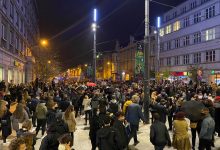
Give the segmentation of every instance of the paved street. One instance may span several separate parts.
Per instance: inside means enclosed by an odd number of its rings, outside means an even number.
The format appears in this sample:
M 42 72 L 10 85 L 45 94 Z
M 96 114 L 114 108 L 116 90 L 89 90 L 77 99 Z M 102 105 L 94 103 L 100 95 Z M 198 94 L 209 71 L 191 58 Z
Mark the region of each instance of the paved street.
M 84 120 L 80 118 L 77 118 L 77 122 L 78 122 L 77 126 L 77 130 L 75 133 L 75 142 L 74 146 L 75 150 L 91 150 L 91 146 L 89 138 L 89 133 L 88 126 L 85 126 L 84 124 Z M 140 130 L 138 133 L 138 139 L 140 142 L 136 147 L 132 146 L 133 144 L 133 140 L 131 140 L 130 147 L 133 150 L 144 150 L 147 146 L 147 150 L 152 150 L 154 149 L 152 144 L 150 142 L 149 138 L 149 134 L 150 130 L 149 129 L 150 125 L 143 125 L 141 122 L 140 126 Z M 2 139 L 0 142 L 0 149 L 7 150 L 9 142 L 12 141 L 10 140 L 16 136 L 14 136 L 12 135 L 9 139 L 7 143 L 8 144 L 4 144 L 4 149 L 2 146 Z M 220 150 L 220 138 L 218 137 L 216 137 L 216 143 L 215 141 L 216 148 L 213 148 L 213 150 Z M 37 139 L 37 143 L 35 146 L 36 150 L 38 150 L 39 149 L 42 138 L 38 140 Z M 166 147 L 165 150 L 170 150 L 174 148 L 170 148 Z M 172 139 L 172 134 L 170 131 L 170 135 Z M 38 137 L 40 138 L 40 133 Z M 198 144 L 198 139 L 197 141 L 197 146 Z M 87 129 L 84 128 L 88 127 L 87 128 Z M 190 131 L 189 132 L 190 134 Z
M 74 146 L 75 150 L 91 150 L 91 146 L 89 138 L 89 130 L 87 130 L 83 129 L 87 126 L 84 125 L 84 120 L 79 118 L 77 118 L 78 123 L 77 126 L 77 130 L 75 133 L 75 142 Z M 150 142 L 149 135 L 150 131 L 149 129 L 150 125 L 143 125 L 141 122 L 140 129 L 140 130 L 138 134 L 138 140 L 141 142 L 135 147 L 133 147 L 133 140 L 131 140 L 130 146 L 132 150 L 152 150 L 154 149 L 152 144 Z M 220 149 L 220 140 L 219 136 L 216 140 L 215 145 L 216 143 L 216 148 L 212 150 L 216 150 Z M 36 145 L 36 150 L 38 150 L 40 145 L 41 140 L 38 140 L 37 144 Z M 174 148 L 170 148 L 166 147 L 165 150 L 172 149 Z M 172 134 L 170 131 L 170 135 L 172 139 Z M 198 139 L 197 141 L 197 146 L 198 144 Z

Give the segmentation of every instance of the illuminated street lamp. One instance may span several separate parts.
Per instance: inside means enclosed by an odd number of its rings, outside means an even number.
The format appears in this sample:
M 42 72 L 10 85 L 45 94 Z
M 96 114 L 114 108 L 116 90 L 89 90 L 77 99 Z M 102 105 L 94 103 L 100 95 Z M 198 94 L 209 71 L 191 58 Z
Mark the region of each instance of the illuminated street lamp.
M 40 42 L 41 46 L 45 46 L 43 47 L 48 46 L 48 40 L 44 39 L 43 38 Z
M 86 67 L 89 65 L 87 64 L 83 65 Z
M 96 53 L 96 38 L 97 24 L 97 9 L 94 9 L 93 12 L 93 22 L 91 28 L 92 26 L 92 30 L 94 34 L 93 50 L 93 82 L 96 82 L 96 56 L 97 58 Z
M 108 62 L 107 61 L 107 65 L 110 65 L 112 63 Z
M 48 60 L 48 64 L 51 64 L 51 60 Z

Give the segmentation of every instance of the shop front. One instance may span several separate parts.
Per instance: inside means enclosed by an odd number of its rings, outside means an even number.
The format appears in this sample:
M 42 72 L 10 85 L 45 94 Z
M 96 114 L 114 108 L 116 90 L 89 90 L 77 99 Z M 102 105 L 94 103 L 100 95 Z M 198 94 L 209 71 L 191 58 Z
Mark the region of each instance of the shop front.
M 172 81 L 178 80 L 182 80 L 187 82 L 189 79 L 189 72 L 171 72 L 169 78 L 168 79 Z
M 220 70 L 211 70 L 210 81 L 216 83 L 218 86 L 220 83 Z

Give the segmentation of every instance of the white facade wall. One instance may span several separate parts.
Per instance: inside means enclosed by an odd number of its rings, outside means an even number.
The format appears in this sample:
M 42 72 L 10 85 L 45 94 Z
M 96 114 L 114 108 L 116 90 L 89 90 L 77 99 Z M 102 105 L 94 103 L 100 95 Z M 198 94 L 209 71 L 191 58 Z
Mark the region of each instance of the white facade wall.
M 161 36 L 160 37 L 161 45 L 162 47 L 160 55 L 161 64 L 160 69 L 162 71 L 168 70 L 172 72 L 187 72 L 191 66 L 202 67 L 203 73 L 203 79 L 214 79 L 211 75 L 211 70 L 220 70 L 220 0 L 188 0 L 175 8 L 164 14 L 164 19 L 163 17 L 164 22 L 161 28 L 165 32 L 164 36 L 160 31 Z M 194 42 L 194 34 L 198 32 L 201 36 L 201 41 L 197 42 Z M 180 20 L 180 28 L 176 31 L 174 31 L 174 23 Z M 194 61 L 196 52 L 201 55 L 201 61 L 197 62 Z M 202 14 L 198 16 L 202 19 L 195 23 L 195 19 L 194 15 L 198 13 Z M 189 54 L 189 62 L 184 64 L 184 56 Z M 166 34 L 166 29 L 168 25 L 171 25 L 171 33 Z M 187 45 L 184 45 L 184 40 L 186 36 L 189 36 L 189 41 Z M 184 26 L 184 19 L 188 17 L 189 22 L 188 26 Z M 178 65 L 175 64 L 175 56 L 179 56 L 180 60 Z M 210 51 L 214 51 L 215 55 L 210 58 L 210 56 L 207 56 L 207 52 L 210 53 Z M 212 29 L 215 30 L 213 34 L 208 35 L 208 29 Z M 180 43 L 179 47 L 176 47 L 176 39 L 180 39 Z M 167 59 L 171 59 L 171 65 L 167 65 Z M 214 39 L 207 40 L 207 39 L 214 35 Z M 207 10 L 208 8 L 208 14 L 215 14 L 207 17 Z M 167 44 L 171 43 L 170 48 Z M 191 8 L 192 5 L 196 7 Z M 186 10 L 183 13 L 183 9 Z M 208 60 L 212 58 L 212 61 Z M 194 3 L 195 5 L 191 4 Z

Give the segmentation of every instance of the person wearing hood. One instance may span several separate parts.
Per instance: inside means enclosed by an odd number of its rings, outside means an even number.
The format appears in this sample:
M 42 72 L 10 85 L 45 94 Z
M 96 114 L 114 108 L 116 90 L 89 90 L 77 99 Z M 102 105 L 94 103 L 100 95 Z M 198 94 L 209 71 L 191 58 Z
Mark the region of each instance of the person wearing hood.
M 123 150 L 122 142 L 121 141 L 118 130 L 110 126 L 111 120 L 110 116 L 106 116 L 103 121 L 104 121 L 104 126 L 100 129 L 97 131 L 96 142 L 96 144 L 99 149 L 100 150 Z
M 37 125 L 36 131 L 36 135 L 37 135 L 41 127 L 42 131 L 42 136 L 44 135 L 46 127 L 46 121 L 47 107 L 46 107 L 44 102 L 42 101 L 37 105 L 36 109 Z

